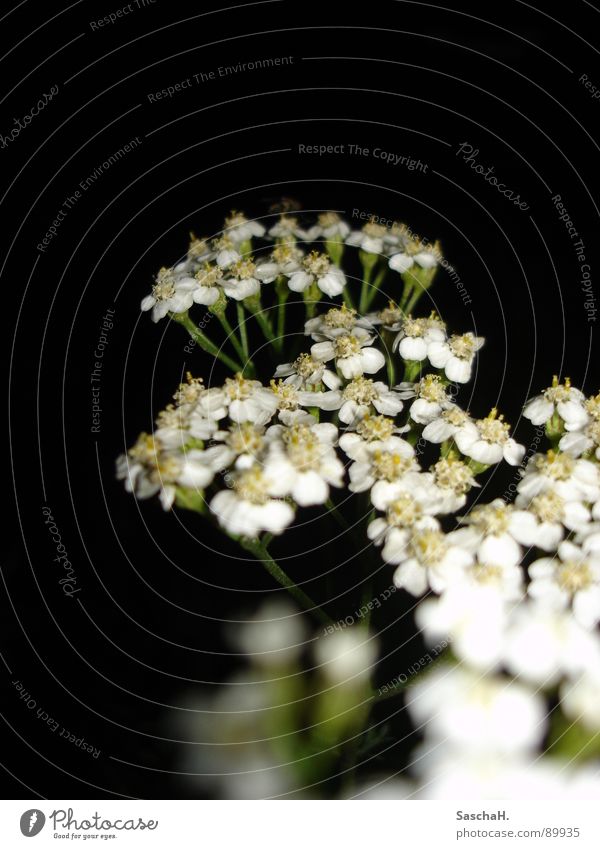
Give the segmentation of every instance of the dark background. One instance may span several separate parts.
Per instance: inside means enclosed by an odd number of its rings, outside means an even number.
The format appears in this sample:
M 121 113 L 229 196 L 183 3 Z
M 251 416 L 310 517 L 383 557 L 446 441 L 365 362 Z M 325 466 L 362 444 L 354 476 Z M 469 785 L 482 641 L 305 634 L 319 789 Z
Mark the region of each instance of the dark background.
M 452 330 L 475 330 L 486 337 L 470 409 L 483 416 L 496 402 L 516 424 L 523 401 L 559 374 L 590 391 L 598 390 L 597 351 L 574 245 L 551 200 L 559 193 L 582 239 L 593 282 L 599 267 L 597 191 L 599 103 L 579 80 L 583 74 L 600 87 L 598 9 L 579 0 L 550 17 L 544 5 L 395 2 L 365 4 L 262 2 L 226 9 L 155 0 L 95 32 L 89 24 L 125 5 L 109 2 L 49 3 L 37 9 L 27 0 L 2 20 L 2 135 L 47 91 L 60 86 L 51 103 L 0 153 L 3 215 L 2 289 L 5 312 L 2 354 L 11 383 L 4 543 L 0 613 L 3 636 L 1 755 L 10 798 L 172 797 L 196 793 L 176 776 L 186 750 L 178 709 L 205 683 L 223 681 L 239 661 L 229 655 L 221 622 L 243 618 L 274 586 L 259 567 L 190 513 L 164 514 L 156 500 L 137 504 L 114 479 L 114 460 L 154 418 L 188 368 L 218 381 L 203 353 L 186 354 L 183 329 L 140 316 L 139 305 L 157 269 L 185 253 L 189 230 L 212 236 L 232 207 L 262 217 L 285 196 L 308 210 L 362 210 L 406 221 L 417 234 L 438 239 L 473 301 L 466 307 L 451 279 L 441 271 L 431 296 Z M 289 570 L 336 617 L 357 609 L 362 560 L 347 542 L 331 541 L 309 510 L 304 524 L 275 546 Z M 375 618 L 384 649 L 377 684 L 403 672 L 423 651 L 416 637 L 400 653 L 393 648 L 411 635 L 410 598 L 399 592 Z M 147 95 L 201 72 L 276 56 L 293 56 L 292 64 L 205 81 L 156 104 Z M 67 196 L 111 154 L 138 135 L 142 143 L 82 193 L 43 254 L 36 249 Z M 102 370 L 101 433 L 91 433 L 90 375 L 103 317 L 109 307 L 116 311 Z M 66 598 L 41 509 L 50 507 L 77 575 L 78 595 Z M 463 141 L 531 208 L 519 210 L 455 154 Z M 348 153 L 350 144 L 412 156 L 428 165 L 426 173 Z M 38 708 L 102 751 L 97 760 L 56 736 L 35 716 Z M 398 702 L 379 707 L 377 722 L 389 715 L 392 740 L 410 731 Z M 345 144 L 345 153 L 319 157 L 298 153 L 298 144 Z M 398 770 L 408 743 L 404 740 L 369 767 Z M 515 476 L 511 469 L 489 475 L 500 492 Z M 21 681 L 37 705 L 32 710 L 19 698 L 13 681 Z M 524 421 L 516 433 L 528 445 L 534 432 Z M 391 567 L 378 568 L 381 589 L 391 581 Z

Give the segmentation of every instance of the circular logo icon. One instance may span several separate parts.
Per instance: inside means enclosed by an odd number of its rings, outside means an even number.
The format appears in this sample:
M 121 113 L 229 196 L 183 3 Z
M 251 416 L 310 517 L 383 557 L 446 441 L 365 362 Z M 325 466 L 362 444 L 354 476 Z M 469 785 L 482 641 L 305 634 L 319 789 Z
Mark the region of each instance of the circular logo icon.
M 30 809 L 23 813 L 20 819 L 20 828 L 23 835 L 27 837 L 33 837 L 40 833 L 45 824 L 45 815 L 40 809 Z

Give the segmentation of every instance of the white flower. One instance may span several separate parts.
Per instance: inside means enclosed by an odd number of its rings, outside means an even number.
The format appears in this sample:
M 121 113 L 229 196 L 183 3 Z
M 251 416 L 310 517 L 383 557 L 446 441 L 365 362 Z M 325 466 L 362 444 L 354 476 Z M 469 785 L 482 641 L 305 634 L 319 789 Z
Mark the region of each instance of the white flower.
M 398 550 L 390 551 L 388 556 L 383 552 L 384 560 L 393 563 L 400 563 L 393 576 L 394 584 L 399 588 L 403 588 L 415 596 L 422 595 L 429 588 L 438 593 L 442 592 L 459 579 L 462 572 L 472 561 L 472 555 L 458 545 L 451 544 L 448 537 L 443 531 L 435 529 L 413 529 L 406 546 Z
M 377 657 L 377 645 L 374 637 L 369 635 L 366 629 L 358 628 L 346 628 L 323 636 L 316 641 L 314 649 L 315 659 L 319 672 L 331 683 L 353 687 L 360 686 L 369 679 Z
M 520 683 L 501 676 L 487 676 L 456 666 L 442 665 L 431 671 L 408 690 L 406 704 L 413 721 L 419 725 L 425 724 L 428 738 L 454 745 L 462 757 L 469 750 L 479 755 L 488 751 L 504 755 L 514 755 L 533 750 L 541 743 L 546 730 L 546 706 L 542 698 Z
M 505 601 L 495 587 L 483 583 L 458 580 L 437 599 L 427 599 L 418 606 L 415 612 L 416 623 L 422 629 L 427 642 L 432 645 L 441 639 L 450 638 L 454 655 L 474 666 L 488 670 L 498 664 L 502 657 L 507 619 L 507 609 Z
M 365 444 L 360 457 L 350 466 L 349 473 L 350 480 L 349 489 L 353 492 L 363 492 L 381 482 L 388 498 L 393 498 L 397 488 L 386 485 L 398 483 L 408 472 L 413 472 L 419 469 L 412 446 L 405 440 L 396 436 L 392 436 L 383 442 L 374 442 Z M 383 509 L 385 505 L 384 493 L 377 490 L 372 495 L 374 505 L 379 509 Z M 346 450 L 345 443 L 340 442 L 341 447 Z
M 509 560 L 495 560 L 491 558 L 487 559 L 478 553 L 477 560 L 468 566 L 459 580 L 471 585 L 487 587 L 496 591 L 503 600 L 509 602 L 515 602 L 520 600 L 524 597 L 523 578 L 523 572 L 520 565 L 513 563 Z
M 339 336 L 334 339 L 315 343 L 311 348 L 311 353 L 314 359 L 326 362 L 334 359 L 336 366 L 345 378 L 349 380 L 365 373 L 372 374 L 380 370 L 385 364 L 385 358 L 382 352 L 375 348 L 371 347 L 373 339 L 365 328 L 355 327 L 352 333 Z
M 250 259 L 241 259 L 227 267 L 221 283 L 222 288 L 227 295 L 237 301 L 257 295 L 263 282 L 271 282 L 277 275 L 277 270 L 272 268 L 269 264 L 257 265 Z
M 297 239 L 308 240 L 313 234 L 300 226 L 297 218 L 293 216 L 282 214 L 279 221 L 268 230 L 268 236 L 274 239 L 279 239 L 285 242 Z
M 339 420 L 347 424 L 353 424 L 364 417 L 373 410 L 384 415 L 392 417 L 396 416 L 403 408 L 403 403 L 399 394 L 389 389 L 385 383 L 362 377 L 353 378 L 341 391 L 337 391 L 338 405 L 331 409 L 339 409 Z
M 583 392 L 571 386 L 570 379 L 566 378 L 564 384 L 559 384 L 557 376 L 554 376 L 552 385 L 541 394 L 528 401 L 525 405 L 523 411 L 524 417 L 530 420 L 534 426 L 545 424 L 557 413 L 564 422 L 566 431 L 581 429 L 588 422 L 588 414 L 584 405 L 585 397 Z
M 460 519 L 464 526 L 449 535 L 473 553 L 477 552 L 482 560 L 499 564 L 515 565 L 521 560 L 522 552 L 514 537 L 519 538 L 518 530 L 519 526 L 518 517 L 515 521 L 512 505 L 508 505 L 499 497 L 489 504 L 474 506 L 467 516 Z
M 415 383 L 404 382 L 395 387 L 402 399 L 417 398 L 410 406 L 410 417 L 417 423 L 426 425 L 439 418 L 443 410 L 449 409 L 454 406 L 447 393 L 447 388 L 438 374 L 427 374 Z
M 441 457 L 430 470 L 436 490 L 438 508 L 437 512 L 441 514 L 453 513 L 463 507 L 466 502 L 466 496 L 471 488 L 481 486 L 477 482 L 468 466 L 460 460 L 453 457 Z
M 584 552 L 594 554 L 600 554 L 600 522 L 596 521 L 581 527 L 575 537 L 575 542 L 582 547 Z M 598 502 L 594 505 L 593 510 L 596 514 L 593 518 L 600 519 L 600 503 Z
M 264 425 L 257 425 L 250 421 L 245 421 L 238 423 L 232 423 L 227 430 L 220 430 L 213 434 L 213 440 L 222 444 L 223 457 L 227 459 L 223 466 L 229 466 L 235 464 L 235 468 L 247 468 L 253 465 L 260 456 L 266 443 Z
M 270 428 L 267 437 L 270 441 L 270 448 L 264 461 L 265 475 L 278 479 L 285 495 L 291 495 L 298 505 L 303 506 L 322 504 L 329 498 L 330 486 L 342 487 L 345 468 L 335 453 L 334 444 L 337 439 L 337 429 L 332 423 L 316 423 L 312 425 L 298 424 L 289 426 L 275 425 Z
M 259 260 L 257 264 L 261 269 L 265 266 L 269 266 L 269 272 L 275 276 L 284 275 L 288 275 L 300 269 L 304 253 L 292 243 L 281 243 L 274 247 L 269 259 L 265 260 Z
M 159 492 L 162 506 L 166 510 L 170 508 L 175 500 L 177 487 L 181 487 L 202 490 L 212 482 L 215 472 L 225 467 L 222 463 L 223 458 L 218 449 L 177 451 L 166 449 L 159 440 L 146 434 L 141 434 L 136 444 L 124 455 L 117 460 L 117 478 L 125 480 L 125 489 L 142 499 L 148 498 Z
M 346 285 L 346 278 L 342 269 L 332 264 L 330 258 L 325 254 L 313 251 L 302 260 L 302 269 L 294 271 L 288 274 L 288 285 L 291 290 L 297 292 L 303 292 L 314 283 L 322 292 L 330 297 L 334 297 L 341 294 Z
M 315 358 L 311 354 L 301 353 L 293 363 L 283 363 L 276 367 L 275 378 L 285 378 L 283 383 L 291 385 L 297 389 L 306 388 L 313 388 L 322 383 L 330 389 L 338 389 L 342 381 L 337 375 L 326 367 L 323 361 Z
M 405 315 L 393 301 L 389 301 L 388 306 L 379 311 L 369 314 L 365 317 L 371 325 L 375 326 L 379 325 L 391 332 L 396 332 L 400 330 L 405 319 Z
M 595 502 L 600 499 L 600 476 L 597 464 L 583 459 L 577 459 L 566 453 L 550 450 L 543 454 L 536 454 L 531 457 L 522 473 L 523 477 L 517 487 L 518 492 L 526 498 L 531 498 L 542 493 L 554 491 L 565 501 L 582 501 Z
M 600 668 L 600 647 L 596 634 L 582 627 L 568 610 L 557 610 L 535 603 L 522 603 L 514 613 L 507 631 L 502 652 L 504 662 L 512 673 L 541 686 L 550 687 L 557 683 L 563 676 L 576 677 L 587 669 Z
M 453 404 L 444 410 L 425 427 L 422 433 L 423 438 L 427 441 L 437 444 L 444 442 L 454 437 L 457 432 L 472 420 L 469 414 L 461 409 L 458 405 Z
M 432 341 L 428 347 L 427 355 L 432 365 L 436 368 L 444 369 L 445 373 L 449 380 L 459 383 L 466 383 L 471 379 L 472 368 L 476 353 L 483 345 L 485 340 L 481 337 L 477 337 L 473 333 L 469 332 L 461 335 L 454 334 L 444 341 Z
M 401 274 L 412 268 L 415 264 L 421 268 L 426 269 L 431 269 L 437 266 L 441 258 L 438 244 L 426 246 L 419 242 L 415 242 L 409 245 L 404 251 L 392 254 L 388 262 L 389 267 L 393 270 Z
M 496 408 L 493 408 L 486 418 L 468 422 L 457 429 L 454 435 L 454 440 L 461 453 L 484 465 L 489 465 L 498 463 L 503 459 L 511 465 L 516 466 L 522 462 L 526 449 L 509 436 L 510 427 L 503 419 L 502 415 L 498 416 Z
M 252 220 L 248 220 L 244 214 L 240 212 L 232 212 L 230 216 L 225 219 L 224 226 L 224 234 L 235 244 L 240 244 L 249 240 L 253 237 L 262 237 L 265 232 L 265 227 L 257 221 Z
M 318 215 L 318 224 L 310 229 L 309 234 L 311 239 L 323 238 L 326 241 L 336 241 L 343 240 L 350 234 L 350 226 L 334 212 L 325 212 Z
M 368 446 L 372 443 L 379 443 L 380 450 L 386 450 L 387 442 L 398 433 L 404 432 L 409 428 L 397 426 L 391 418 L 380 415 L 375 416 L 368 414 L 363 418 L 353 425 L 354 429 L 343 434 L 339 441 L 340 446 L 351 459 L 357 461 L 367 461 L 370 455 Z M 395 440 L 390 445 L 396 445 Z
M 278 500 L 285 492 L 282 482 L 268 475 L 260 465 L 256 464 L 233 474 L 233 489 L 219 491 L 210 502 L 210 510 L 216 517 L 220 525 L 226 529 L 228 533 L 253 538 L 264 531 L 274 534 L 281 534 L 294 518 L 293 508 L 286 501 Z
M 581 431 L 573 431 L 565 433 L 561 438 L 559 442 L 559 449 L 575 457 L 579 457 L 583 454 L 589 454 L 593 449 L 595 458 L 600 460 L 600 421 L 593 420 Z
M 307 635 L 301 614 L 285 600 L 268 600 L 261 605 L 257 612 L 248 619 L 231 628 L 229 640 L 233 647 L 246 655 L 252 664 L 267 669 L 281 669 L 297 659 L 303 649 Z
M 397 493 L 396 497 L 385 506 L 385 517 L 379 517 L 370 522 L 367 529 L 367 534 L 377 547 L 383 544 L 382 557 L 387 562 L 399 552 L 404 552 L 413 530 L 439 530 L 439 524 L 432 514 L 435 512 L 435 506 L 428 497 L 427 492 L 423 489 L 415 491 L 409 484 L 406 489 Z
M 196 282 L 196 286 L 192 291 L 192 298 L 195 303 L 211 306 L 218 300 L 221 294 L 220 281 L 223 276 L 223 270 L 217 265 L 211 266 L 208 262 L 203 267 L 198 270 L 194 276 Z
M 367 253 L 379 255 L 384 252 L 384 241 L 387 231 L 385 226 L 378 224 L 373 221 L 369 221 L 359 230 L 352 231 L 346 238 L 346 244 L 359 248 Z
M 600 621 L 600 555 L 587 554 L 568 540 L 559 544 L 557 556 L 538 559 L 529 566 L 528 570 L 531 581 L 528 588 L 528 594 L 542 604 L 559 609 L 567 608 L 571 604 L 575 618 L 583 627 L 594 628 Z
M 560 689 L 560 706 L 566 716 L 573 721 L 580 723 L 592 732 L 600 732 L 600 677 L 598 669 L 584 673 L 577 680 L 564 682 Z
M 335 338 L 350 332 L 356 327 L 371 328 L 372 324 L 366 317 L 358 317 L 355 309 L 349 308 L 344 304 L 338 308 L 331 308 L 325 313 L 305 321 L 305 335 L 310 335 L 313 340 L 322 341 Z
M 286 424 L 301 423 L 299 419 L 306 419 L 309 424 L 316 421 L 312 415 L 299 407 L 315 407 L 325 410 L 333 410 L 338 408 L 338 393 L 334 391 L 324 391 L 316 392 L 299 390 L 291 383 L 279 379 L 270 381 L 270 386 L 276 397 L 279 411 L 279 419 Z
M 521 543 L 528 547 L 534 546 L 547 551 L 555 550 L 564 535 L 564 527 L 573 530 L 583 529 L 590 520 L 590 511 L 585 505 L 578 501 L 565 501 L 556 491 L 548 490 L 530 499 L 520 493 L 517 497 L 515 503 L 517 509 L 513 514 L 519 521 L 518 538 Z
M 393 350 L 398 352 L 403 360 L 420 362 L 426 359 L 428 355 L 429 346 L 435 342 L 443 343 L 446 338 L 445 324 L 433 314 L 428 318 L 414 318 L 407 316 L 404 320 L 402 326 L 393 343 Z
M 228 404 L 228 410 L 229 416 L 233 422 L 239 422 L 250 421 L 256 424 L 265 424 L 274 415 L 278 404 L 276 396 L 271 389 L 264 387 L 258 380 L 248 380 L 238 373 L 234 378 L 226 378 L 223 388 Z
M 238 250 L 239 243 L 233 241 L 229 236 L 225 234 L 217 238 L 213 239 L 212 244 L 213 252 L 217 266 L 224 269 L 240 261 L 242 257 Z
M 141 303 L 141 311 L 152 310 L 152 321 L 157 322 L 171 312 L 178 314 L 188 310 L 194 302 L 193 293 L 197 286 L 196 281 L 187 275 L 177 275 L 173 269 L 163 267 L 159 271 L 152 289 L 152 293 L 144 298 Z

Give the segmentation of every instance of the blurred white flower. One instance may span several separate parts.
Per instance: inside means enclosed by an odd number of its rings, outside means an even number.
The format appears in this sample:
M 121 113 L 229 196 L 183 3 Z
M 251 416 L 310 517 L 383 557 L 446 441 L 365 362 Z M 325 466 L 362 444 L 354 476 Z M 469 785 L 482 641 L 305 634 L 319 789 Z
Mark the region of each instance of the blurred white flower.
M 600 554 L 587 554 L 571 542 L 565 541 L 559 544 L 557 556 L 538 559 L 528 566 L 528 570 L 531 581 L 528 588 L 529 595 L 540 603 L 556 609 L 562 609 L 571 605 L 575 619 L 584 627 L 592 629 L 600 622 Z

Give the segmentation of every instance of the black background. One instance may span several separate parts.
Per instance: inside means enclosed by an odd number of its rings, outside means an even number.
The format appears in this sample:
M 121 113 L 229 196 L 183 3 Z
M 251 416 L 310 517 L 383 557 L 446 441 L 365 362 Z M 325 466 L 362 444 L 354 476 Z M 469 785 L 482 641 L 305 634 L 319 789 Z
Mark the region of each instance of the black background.
M 108 2 L 50 3 L 36 9 L 27 0 L 2 20 L 2 135 L 54 84 L 59 92 L 37 118 L 0 152 L 3 218 L 2 236 L 3 356 L 12 386 L 5 494 L 16 494 L 16 509 L 6 507 L 0 614 L 3 635 L 1 755 L 11 797 L 97 798 L 194 796 L 196 789 L 177 777 L 190 737 L 180 723 L 182 708 L 202 684 L 222 681 L 237 664 L 223 637 L 222 621 L 242 619 L 274 586 L 260 568 L 193 515 L 163 513 L 156 500 L 137 504 L 114 479 L 114 460 L 153 420 L 187 369 L 219 380 L 203 353 L 186 354 L 182 328 L 154 323 L 138 309 L 158 267 L 175 262 L 186 250 L 189 230 L 212 236 L 232 207 L 261 218 L 285 196 L 308 210 L 364 211 L 405 221 L 420 235 L 438 239 L 472 299 L 467 306 L 449 277 L 440 271 L 431 303 L 456 331 L 474 329 L 487 338 L 473 389 L 472 411 L 483 415 L 497 402 L 527 445 L 534 432 L 517 418 L 524 400 L 560 373 L 592 392 L 598 389 L 597 350 L 573 242 L 551 199 L 559 193 L 582 239 L 593 282 L 599 267 L 597 189 L 599 103 L 579 80 L 583 74 L 600 87 L 598 9 L 581 0 L 559 8 L 554 19 L 545 4 L 380 2 L 367 4 L 267 2 L 223 9 L 157 0 L 94 32 L 90 24 L 122 6 Z M 276 547 L 290 571 L 336 617 L 356 609 L 362 560 L 344 540 L 329 541 L 309 510 L 305 522 Z M 394 650 L 412 631 L 409 598 L 399 592 L 376 619 L 386 656 L 376 673 L 380 684 L 403 671 L 423 652 L 417 637 Z M 108 157 L 136 136 L 142 144 L 100 176 L 71 209 L 44 253 L 36 249 L 68 195 Z M 147 96 L 198 73 L 265 58 L 293 56 L 290 65 L 242 72 L 192 86 L 154 104 Z M 116 310 L 103 363 L 101 432 L 92 434 L 90 376 L 105 309 Z M 79 593 L 65 598 L 41 508 L 50 507 L 75 568 Z M 409 729 L 399 704 L 381 706 L 375 720 L 390 716 L 391 748 L 371 768 L 399 770 Z M 18 697 L 13 681 L 21 681 L 38 707 L 102 751 L 97 759 L 56 737 Z M 464 141 L 530 208 L 520 210 L 456 155 Z M 426 173 L 348 153 L 351 144 L 415 157 L 428 165 Z M 300 144 L 344 144 L 346 152 L 319 157 L 298 152 Z M 515 478 L 511 469 L 489 474 L 495 492 Z M 379 567 L 379 586 L 391 582 L 390 567 Z

